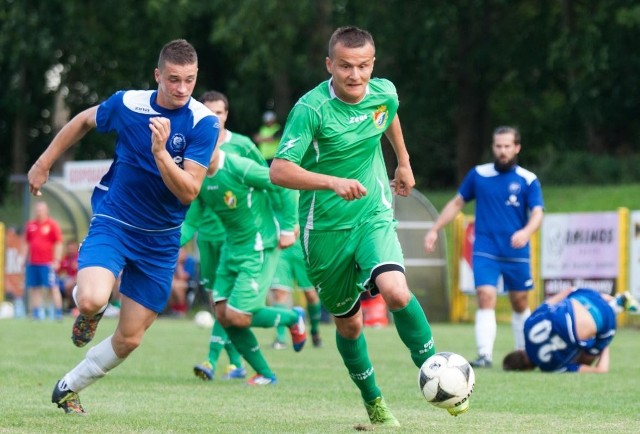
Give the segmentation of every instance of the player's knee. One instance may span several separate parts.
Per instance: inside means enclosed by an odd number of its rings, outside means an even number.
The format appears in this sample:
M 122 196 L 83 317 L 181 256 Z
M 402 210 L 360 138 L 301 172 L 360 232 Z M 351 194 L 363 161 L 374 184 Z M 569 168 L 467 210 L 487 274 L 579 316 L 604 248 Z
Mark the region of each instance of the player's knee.
M 348 318 L 336 318 L 335 321 L 337 331 L 343 338 L 354 340 L 359 337 L 362 332 L 363 324 L 363 320 L 361 310 L 355 315 Z
M 142 336 L 133 335 L 129 336 L 124 335 L 116 332 L 113 337 L 112 342 L 114 351 L 119 358 L 126 358 L 130 354 L 141 344 L 142 340 Z

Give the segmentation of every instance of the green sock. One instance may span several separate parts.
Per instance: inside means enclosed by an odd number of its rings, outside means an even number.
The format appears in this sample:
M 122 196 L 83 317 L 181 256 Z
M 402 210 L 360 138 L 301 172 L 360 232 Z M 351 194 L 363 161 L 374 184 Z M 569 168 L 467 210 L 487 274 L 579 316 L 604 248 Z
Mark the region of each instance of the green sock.
M 281 325 L 288 327 L 294 324 L 298 318 L 297 313 L 293 310 L 288 308 L 284 309 L 275 307 L 264 307 L 253 313 L 251 327 L 269 328 Z
M 365 402 L 369 402 L 381 396 L 381 392 L 375 381 L 375 376 L 373 367 L 368 355 L 367 344 L 363 333 L 355 340 L 348 339 L 343 337 L 336 331 L 336 337 L 337 347 L 340 354 L 352 380 L 360 390 L 361 395 Z
M 239 368 L 243 366 L 242 356 L 238 351 L 232 342 L 227 335 L 227 339 L 225 342 L 224 347 L 226 351 L 229 358 L 229 363 Z M 226 331 L 225 334 L 226 337 Z
M 277 341 L 285 343 L 287 339 L 287 327 L 281 324 L 280 323 L 276 328 L 276 337 Z M 287 304 L 279 303 L 273 303 L 272 307 L 284 310 L 288 310 L 288 308 Z
M 228 335 L 236 348 L 247 362 L 257 373 L 267 377 L 273 377 L 274 375 L 270 368 L 261 351 L 257 340 L 250 328 L 240 328 L 231 326 L 226 329 Z
M 436 352 L 431 329 L 425 314 L 416 298 L 412 293 L 412 297 L 407 306 L 396 311 L 392 311 L 396 328 L 401 339 L 411 352 L 411 357 L 414 363 L 417 367 L 421 367 L 425 360 Z
M 220 325 L 219 321 L 215 321 L 213 325 L 209 342 L 209 350 L 208 359 L 212 366 L 214 371 L 215 371 L 216 366 L 221 352 L 224 347 L 227 340 L 227 334 L 224 328 Z
M 319 325 L 321 317 L 321 304 L 322 303 L 318 302 L 314 304 L 308 304 L 307 308 L 310 322 L 310 328 L 311 334 L 317 334 L 319 331 Z

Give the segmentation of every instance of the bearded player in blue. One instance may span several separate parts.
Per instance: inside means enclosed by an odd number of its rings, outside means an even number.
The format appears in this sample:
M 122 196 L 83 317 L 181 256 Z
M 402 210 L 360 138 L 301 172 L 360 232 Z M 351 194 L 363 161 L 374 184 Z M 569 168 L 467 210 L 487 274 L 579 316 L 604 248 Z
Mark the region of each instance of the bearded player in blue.
M 528 305 L 528 291 L 534 288 L 531 274 L 529 240 L 541 224 L 543 217 L 543 200 L 541 186 L 536 175 L 517 164 L 517 157 L 521 149 L 520 133 L 516 127 L 505 126 L 496 128 L 493 135 L 492 150 L 495 158 L 494 162 L 478 165 L 470 170 L 461 184 L 455 197 L 450 200 L 425 236 L 425 250 L 429 253 L 434 250 L 439 230 L 455 218 L 467 202 L 476 199 L 475 222 L 475 239 L 473 247 L 473 270 L 478 302 L 478 308 L 475 319 L 475 330 L 478 358 L 470 362 L 473 367 L 487 368 L 492 366 L 493 349 L 497 330 L 495 312 L 499 279 L 501 275 L 512 307 L 512 326 L 516 349 L 524 349 L 523 325 L 530 312 Z
M 89 231 L 79 252 L 79 270 L 74 298 L 81 312 L 73 325 L 72 342 L 79 347 L 86 345 L 94 336 L 98 322 L 102 316 L 117 277 L 122 272 L 121 287 L 122 304 L 118 323 L 114 333 L 88 351 L 84 360 L 57 382 L 52 395 L 52 402 L 68 413 L 85 413 L 77 394 L 124 361 L 140 344 L 146 330 L 164 308 L 170 295 L 172 277 L 179 250 L 180 228 L 188 205 L 198 194 L 216 142 L 219 128 L 217 117 L 202 104 L 191 98 L 198 72 L 197 54 L 193 46 L 184 40 L 174 40 L 165 45 L 160 54 L 155 74 L 158 91 L 119 91 L 102 103 L 78 114 L 60 131 L 29 171 L 28 177 L 31 193 L 38 195 L 49 174 L 50 167 L 64 152 L 94 128 L 101 132 L 117 132 L 117 141 L 114 162 L 100 189 L 94 191 L 102 197 L 93 199 L 94 213 Z

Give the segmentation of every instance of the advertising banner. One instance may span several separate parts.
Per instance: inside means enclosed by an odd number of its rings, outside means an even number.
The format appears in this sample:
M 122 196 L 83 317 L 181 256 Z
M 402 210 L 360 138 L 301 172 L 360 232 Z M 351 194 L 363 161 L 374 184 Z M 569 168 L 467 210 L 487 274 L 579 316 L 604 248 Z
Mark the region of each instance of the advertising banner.
M 545 297 L 552 295 L 569 286 L 589 287 L 604 293 L 614 294 L 619 267 L 618 247 L 619 241 L 618 214 L 614 212 L 594 213 L 545 214 L 541 232 L 541 276 L 543 281 Z

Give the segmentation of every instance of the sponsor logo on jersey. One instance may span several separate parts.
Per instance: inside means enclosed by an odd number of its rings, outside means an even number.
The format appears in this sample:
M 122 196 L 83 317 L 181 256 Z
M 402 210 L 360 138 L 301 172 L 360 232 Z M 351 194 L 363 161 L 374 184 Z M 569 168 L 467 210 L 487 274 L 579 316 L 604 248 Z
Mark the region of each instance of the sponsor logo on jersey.
M 519 207 L 520 205 L 517 195 L 521 192 L 521 187 L 520 183 L 516 182 L 511 182 L 508 187 L 509 194 L 508 198 L 505 202 L 506 205 L 509 206 Z
M 349 119 L 349 124 L 359 123 L 367 119 L 368 115 L 364 114 L 360 114 L 362 115 L 355 116 L 351 116 Z
M 376 128 L 382 128 L 386 126 L 388 115 L 389 117 L 388 110 L 388 109 L 386 105 L 381 105 L 383 106 L 380 106 L 374 111 L 372 119 Z
M 300 139 L 299 137 L 297 138 L 288 140 L 283 146 L 281 152 L 285 152 L 287 151 L 295 145 Z
M 225 203 L 229 208 L 234 209 L 237 207 L 237 198 L 235 194 L 231 191 L 226 191 L 224 197 L 224 201 Z

